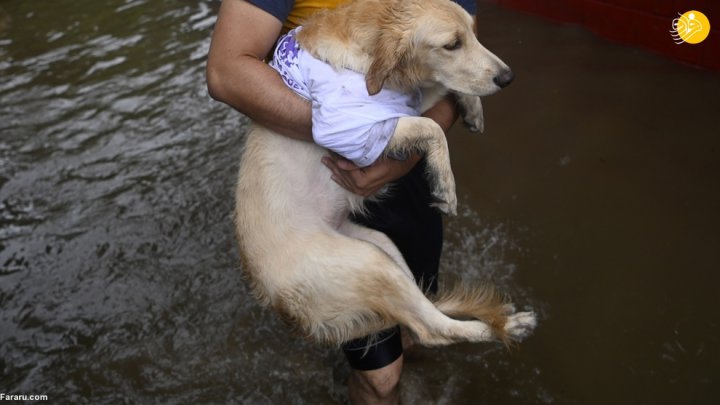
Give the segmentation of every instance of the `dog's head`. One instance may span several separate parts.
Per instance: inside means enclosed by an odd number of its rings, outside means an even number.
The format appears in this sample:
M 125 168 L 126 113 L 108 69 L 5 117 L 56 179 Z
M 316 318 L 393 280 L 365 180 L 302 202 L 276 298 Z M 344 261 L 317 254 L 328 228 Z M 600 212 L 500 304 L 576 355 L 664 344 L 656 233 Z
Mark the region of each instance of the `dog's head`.
M 513 80 L 513 74 L 507 65 L 480 44 L 475 35 L 472 17 L 460 6 L 449 0 L 389 0 L 384 3 L 379 16 L 380 25 L 371 55 L 371 65 L 365 77 L 369 94 L 377 94 L 385 83 L 392 87 L 409 88 L 424 84 L 438 84 L 454 92 L 478 96 L 489 95 L 508 85 Z

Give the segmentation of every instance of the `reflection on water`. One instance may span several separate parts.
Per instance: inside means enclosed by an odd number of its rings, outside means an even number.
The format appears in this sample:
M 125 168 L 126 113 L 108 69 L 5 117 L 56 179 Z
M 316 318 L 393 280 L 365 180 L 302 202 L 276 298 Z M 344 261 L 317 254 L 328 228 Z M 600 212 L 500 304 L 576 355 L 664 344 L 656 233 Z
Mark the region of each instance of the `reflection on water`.
M 204 63 L 218 2 L 207 0 L 135 0 L 34 2 L 7 0 L 0 3 L 0 393 L 47 394 L 53 402 L 130 403 L 170 402 L 321 403 L 346 399 L 344 384 L 348 371 L 340 352 L 310 345 L 256 305 L 241 278 L 231 222 L 234 176 L 245 118 L 208 98 L 204 80 Z M 598 379 L 616 387 L 637 376 L 649 384 L 692 388 L 717 381 L 707 365 L 717 364 L 717 338 L 687 334 L 688 318 L 678 317 L 667 297 L 647 305 L 637 284 L 614 289 L 620 300 L 633 302 L 642 313 L 673 316 L 672 337 L 663 326 L 614 330 L 602 307 L 585 302 L 607 288 L 606 279 L 569 299 L 564 293 L 582 285 L 582 269 L 562 266 L 585 239 L 579 235 L 563 246 L 562 226 L 582 217 L 566 207 L 568 191 L 550 188 L 558 212 L 568 213 L 567 221 L 543 222 L 541 199 L 513 211 L 522 201 L 522 190 L 533 190 L 532 175 L 518 173 L 505 162 L 491 161 L 504 151 L 493 139 L 502 139 L 501 127 L 520 135 L 533 132 L 533 141 L 552 145 L 556 128 L 516 119 L 536 106 L 493 109 L 514 96 L 510 93 L 487 103 L 489 138 L 474 138 L 454 155 L 462 197 L 461 216 L 448 222 L 442 269 L 445 279 L 492 279 L 521 306 L 539 310 L 542 320 L 536 335 L 510 354 L 498 345 L 460 345 L 440 350 L 421 349 L 409 354 L 402 393 L 408 402 L 465 403 L 482 398 L 489 403 L 583 403 L 598 390 L 587 382 Z M 563 357 L 563 347 L 576 348 L 578 342 L 593 342 L 584 352 L 610 358 L 635 354 L 638 345 L 603 347 L 596 342 L 624 332 L 628 342 L 652 338 L 653 346 L 615 372 L 577 373 L 577 351 Z M 488 38 L 501 56 L 520 46 L 507 42 L 506 25 L 536 30 L 530 39 L 557 28 L 488 7 Z M 565 168 L 582 169 L 582 144 L 551 158 Z M 585 330 L 586 323 L 564 317 L 581 305 L 606 328 Z M 533 162 L 547 157 L 522 155 L 527 147 L 520 141 L 507 149 Z M 581 54 L 587 46 L 607 48 L 588 36 L 579 36 L 587 44 L 570 49 Z M 539 97 L 519 90 L 513 103 Z M 545 117 L 563 116 L 547 103 Z M 644 398 L 653 403 L 663 402 L 662 392 Z M 658 130 L 651 119 L 645 121 L 648 133 Z M 602 251 L 605 238 L 589 238 Z M 587 190 L 577 184 L 570 197 Z M 592 141 L 597 148 L 608 147 L 600 140 Z M 481 151 L 495 152 L 476 161 Z M 553 82 L 534 80 L 537 87 Z M 677 368 L 691 371 L 678 377 Z M 700 305 L 681 307 L 702 311 Z

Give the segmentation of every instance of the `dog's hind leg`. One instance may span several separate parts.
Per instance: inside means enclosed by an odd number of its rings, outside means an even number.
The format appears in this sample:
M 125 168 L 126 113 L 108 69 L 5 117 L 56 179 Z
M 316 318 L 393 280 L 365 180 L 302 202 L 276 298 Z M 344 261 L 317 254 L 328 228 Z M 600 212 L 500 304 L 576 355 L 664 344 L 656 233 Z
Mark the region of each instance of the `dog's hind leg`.
M 367 274 L 368 278 L 378 278 L 373 282 L 385 286 L 381 295 L 373 297 L 381 303 L 379 312 L 387 314 L 397 322 L 408 327 L 413 334 L 416 342 L 428 346 L 445 345 L 461 341 L 478 342 L 497 340 L 507 344 L 524 336 L 535 327 L 535 316 L 531 313 L 506 314 L 509 308 L 502 300 L 493 299 L 493 295 L 468 293 L 451 293 L 439 299 L 436 305 L 424 296 L 420 290 L 410 281 L 391 271 L 382 271 L 381 273 Z M 462 320 L 450 318 L 438 306 L 455 315 L 474 316 L 473 320 Z
M 338 233 L 316 235 L 304 241 L 305 260 L 291 262 L 295 269 L 288 274 L 296 275 L 294 279 L 282 278 L 284 285 L 281 303 L 285 312 L 310 335 L 321 341 L 337 343 L 378 332 L 395 324 L 402 324 L 412 331 L 418 343 L 425 345 L 443 345 L 464 341 L 479 342 L 497 339 L 503 341 L 503 336 L 524 330 L 534 318 L 530 319 L 507 317 L 505 304 L 473 295 L 451 294 L 442 304 L 449 313 L 462 315 L 468 313 L 467 308 L 473 309 L 469 316 L 494 311 L 482 307 L 499 306 L 500 320 L 460 320 L 452 319 L 435 306 L 390 255 L 373 243 L 342 235 Z
M 426 298 L 418 288 L 408 283 L 395 281 L 385 292 L 384 297 L 388 310 L 397 322 L 407 327 L 411 332 L 415 341 L 423 346 L 434 346 L 445 345 L 463 341 L 480 342 L 502 339 L 504 331 L 494 330 L 492 325 L 480 320 L 458 320 L 450 318 L 439 310 L 431 301 Z M 474 303 L 479 306 L 484 303 Z
M 412 152 L 419 152 L 425 154 L 428 167 L 428 173 L 434 199 L 436 200 L 432 205 L 437 207 L 443 212 L 454 216 L 457 211 L 457 201 L 454 177 L 450 165 L 449 152 L 445 135 L 441 127 L 431 119 L 422 117 L 403 117 L 399 119 L 392 138 L 386 149 L 385 154 Z

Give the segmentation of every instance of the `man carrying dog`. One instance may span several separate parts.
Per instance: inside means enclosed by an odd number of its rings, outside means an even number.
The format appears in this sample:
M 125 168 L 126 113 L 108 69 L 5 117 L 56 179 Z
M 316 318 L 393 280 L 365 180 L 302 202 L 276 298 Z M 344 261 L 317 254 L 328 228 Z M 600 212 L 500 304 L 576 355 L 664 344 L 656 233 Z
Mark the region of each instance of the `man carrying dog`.
M 312 142 L 311 105 L 286 86 L 278 73 L 264 62 L 280 34 L 295 27 L 305 17 L 321 9 L 337 7 L 344 0 L 224 0 L 221 6 L 210 49 L 207 70 L 208 88 L 212 97 L 229 105 L 266 127 L 289 137 Z M 323 158 L 323 163 L 331 170 L 333 180 L 343 187 L 361 196 L 373 195 L 389 182 L 395 183 L 392 195 L 379 203 L 368 203 L 369 216 L 354 219 L 359 223 L 387 234 L 399 249 L 417 280 L 422 281 L 424 289 L 433 292 L 437 289 L 437 273 L 442 245 L 442 222 L 439 212 L 430 206 L 431 200 L 429 188 L 424 176 L 424 159 L 415 154 L 402 161 L 382 157 L 372 165 L 361 169 L 336 154 Z M 343 348 L 353 370 L 349 382 L 349 395 L 352 403 L 397 403 L 399 399 L 398 385 L 403 365 L 403 348 L 399 328 L 394 328 L 380 334 L 366 354 L 367 341 L 363 339 L 347 343 Z M 435 120 L 446 132 L 457 118 L 456 106 L 452 98 L 446 98 L 423 115 Z

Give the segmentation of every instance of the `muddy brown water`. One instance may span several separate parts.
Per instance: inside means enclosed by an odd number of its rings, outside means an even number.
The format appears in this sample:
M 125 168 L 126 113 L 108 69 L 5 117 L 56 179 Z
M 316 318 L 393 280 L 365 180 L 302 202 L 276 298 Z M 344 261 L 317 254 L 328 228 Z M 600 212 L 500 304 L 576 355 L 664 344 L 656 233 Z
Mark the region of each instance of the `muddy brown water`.
M 344 383 L 348 370 L 339 352 L 315 346 L 297 337 L 250 297 L 241 275 L 231 226 L 232 190 L 246 119 L 208 97 L 204 82 L 204 65 L 218 2 L 194 0 L 149 1 L 133 0 L 36 2 L 4 0 L 0 4 L 0 392 L 8 394 L 46 394 L 53 403 L 325 403 L 347 400 Z M 407 403 L 568 404 L 636 404 L 719 403 L 720 362 L 717 313 L 720 209 L 719 108 L 720 76 L 602 40 L 576 27 L 560 26 L 485 4 L 480 8 L 482 41 L 515 69 L 517 81 L 501 93 L 486 99 L 486 133 L 477 137 L 457 126 L 449 136 L 461 203 L 459 216 L 446 222 L 447 241 L 442 265 L 443 279 L 492 279 L 522 307 L 536 309 L 542 318 L 537 331 L 511 353 L 494 344 L 419 350 L 408 357 L 402 392 Z

